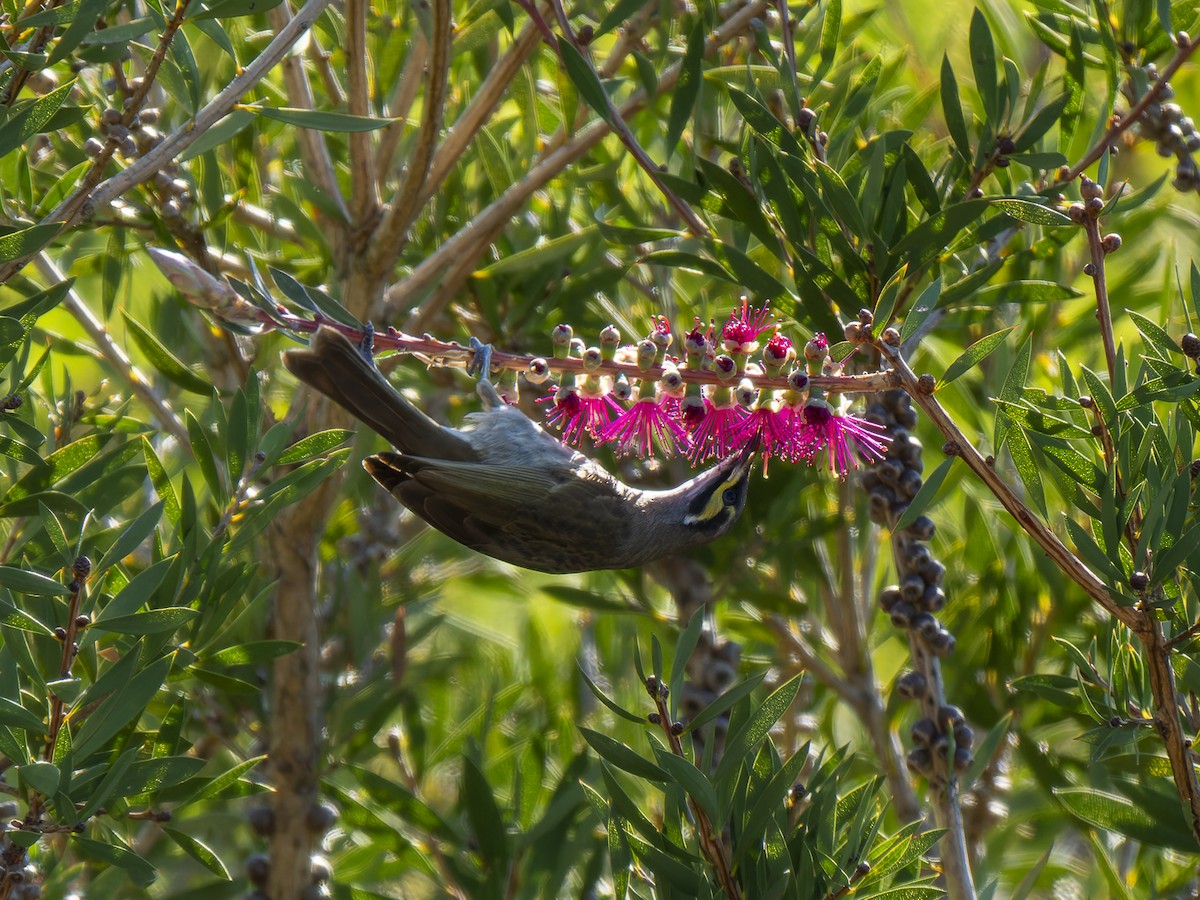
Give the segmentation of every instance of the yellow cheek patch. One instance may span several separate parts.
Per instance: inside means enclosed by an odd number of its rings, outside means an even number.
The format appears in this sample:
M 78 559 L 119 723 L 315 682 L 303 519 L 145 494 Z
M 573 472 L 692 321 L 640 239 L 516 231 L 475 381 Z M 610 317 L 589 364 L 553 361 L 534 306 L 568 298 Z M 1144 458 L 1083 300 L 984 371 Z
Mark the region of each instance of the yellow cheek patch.
M 726 506 L 724 499 L 724 492 L 729 488 L 737 485 L 743 475 L 742 471 L 740 467 L 734 469 L 720 485 L 711 492 L 704 507 L 700 512 L 686 516 L 683 521 L 683 525 L 693 525 L 708 521 L 716 517 Z

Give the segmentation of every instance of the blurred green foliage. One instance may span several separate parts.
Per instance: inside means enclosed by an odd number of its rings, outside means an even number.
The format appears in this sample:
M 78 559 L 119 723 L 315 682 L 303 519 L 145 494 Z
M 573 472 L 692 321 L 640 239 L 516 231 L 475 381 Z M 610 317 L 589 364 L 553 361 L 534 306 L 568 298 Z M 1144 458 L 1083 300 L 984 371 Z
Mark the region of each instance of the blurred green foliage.
M 744 897 L 923 896 L 1182 896 L 1195 889 L 1196 842 L 1158 733 L 1146 646 L 1094 604 L 959 462 L 917 502 L 938 527 L 929 549 L 945 568 L 943 623 L 958 641 L 940 676 L 979 737 L 950 824 L 942 800 L 902 768 L 914 715 L 894 686 L 913 664 L 908 641 L 875 606 L 895 574 L 889 532 L 869 522 L 867 493 L 817 470 L 772 463 L 733 533 L 686 563 L 560 578 L 519 571 L 476 555 L 401 513 L 354 462 L 381 444 L 298 392 L 277 362 L 292 336 L 237 334 L 186 302 L 149 263 L 146 246 L 168 247 L 272 302 L 461 339 L 473 333 L 508 351 L 543 355 L 560 320 L 589 338 L 610 321 L 634 337 L 660 312 L 678 328 L 725 315 L 740 292 L 771 302 L 794 339 L 840 330 L 863 307 L 902 330 L 914 368 L 940 378 L 937 399 L 1019 495 L 1131 609 L 1153 610 L 1170 637 L 1196 622 L 1200 535 L 1191 500 L 1198 381 L 1176 342 L 1200 315 L 1195 192 L 1173 189 L 1184 160 L 1129 131 L 1087 171 L 1104 187 L 1103 225 L 1123 238 L 1103 270 L 1120 355 L 1109 379 L 1085 228 L 1070 218 L 1079 187 L 1058 177 L 1099 145 L 1127 81 L 1143 93 L 1178 51 L 1169 34 L 1195 27 L 1199 3 L 843 4 L 585 4 L 568 12 L 578 42 L 551 49 L 520 2 L 453 3 L 442 91 L 436 90 L 440 4 L 325 5 L 286 61 L 224 107 L 220 92 L 284 42 L 285 4 L 81 0 L 80 4 L 4 4 L 0 79 L 0 695 L 0 897 L 221 897 L 254 895 L 270 845 L 276 897 L 280 867 L 312 863 L 279 857 L 282 831 L 303 835 L 320 856 L 308 897 L 721 897 L 715 841 Z M 458 423 L 475 405 L 465 380 L 400 359 L 389 375 L 437 418 Z M 271 820 L 295 785 L 266 758 L 294 728 L 315 787 L 305 815 Z M 1168 649 L 1187 735 L 1196 735 L 1200 678 L 1187 636 Z M 673 753 L 671 725 L 719 663 L 723 699 Z M 687 477 L 683 461 L 607 461 L 630 482 L 662 487 Z M 631 142 L 662 168 L 654 177 L 710 231 L 689 230 L 631 151 Z M 1191 60 L 1170 78 L 1181 117 L 1200 108 Z M 941 881 L 945 827 L 961 837 L 971 869 Z M 931 474 L 945 438 L 923 417 L 915 429 Z M 310 738 L 278 703 L 290 689 L 320 726 Z M 652 675 L 672 687 L 663 723 L 643 683 Z M 280 625 L 298 605 L 314 620 L 305 634 Z M 303 565 L 311 592 L 278 590 Z M 552 5 L 536 7 L 548 30 L 563 34 Z M 864 347 L 847 364 L 867 371 L 879 360 Z M 281 684 L 298 660 L 313 681 Z M 620 109 L 628 140 L 606 133 Z

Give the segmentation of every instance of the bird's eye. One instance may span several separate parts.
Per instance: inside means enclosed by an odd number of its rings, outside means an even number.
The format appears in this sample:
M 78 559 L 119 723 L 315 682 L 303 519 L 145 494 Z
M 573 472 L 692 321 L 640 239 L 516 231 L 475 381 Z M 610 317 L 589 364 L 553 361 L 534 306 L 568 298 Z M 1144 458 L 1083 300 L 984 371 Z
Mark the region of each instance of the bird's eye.
M 722 495 L 723 503 L 728 506 L 736 506 L 738 498 L 738 493 L 737 489 L 732 487 L 725 490 Z

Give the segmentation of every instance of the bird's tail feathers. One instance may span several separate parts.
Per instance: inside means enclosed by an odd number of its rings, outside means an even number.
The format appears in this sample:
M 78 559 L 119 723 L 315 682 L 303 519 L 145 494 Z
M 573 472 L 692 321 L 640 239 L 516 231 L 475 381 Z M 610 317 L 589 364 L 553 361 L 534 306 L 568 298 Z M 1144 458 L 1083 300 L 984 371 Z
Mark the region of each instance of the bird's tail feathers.
M 307 348 L 287 350 L 283 354 L 284 364 L 300 381 L 330 398 L 403 452 L 439 458 L 468 461 L 477 460 L 477 455 L 465 439 L 440 425 L 405 399 L 370 361 L 345 337 L 331 328 L 323 327 L 316 332 Z

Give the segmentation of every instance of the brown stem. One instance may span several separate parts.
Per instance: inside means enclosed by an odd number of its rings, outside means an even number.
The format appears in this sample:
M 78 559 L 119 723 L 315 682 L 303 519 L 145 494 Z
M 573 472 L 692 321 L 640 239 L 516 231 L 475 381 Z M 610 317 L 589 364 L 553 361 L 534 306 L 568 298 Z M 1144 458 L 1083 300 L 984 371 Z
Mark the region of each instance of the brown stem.
M 983 482 L 1018 523 L 1055 563 L 1092 598 L 1119 621 L 1131 628 L 1136 628 L 1140 617 L 1134 609 L 1121 605 L 1116 601 L 1103 581 L 1068 549 L 1051 529 L 1038 519 L 970 442 L 932 393 L 928 393 L 896 348 L 881 342 L 876 345 L 882 355 L 894 368 L 900 385 L 912 398 L 953 447 L 954 451 Z
M 1103 248 L 1098 217 L 1087 215 L 1084 222 L 1084 227 L 1088 242 L 1091 260 L 1093 282 L 1097 301 L 1097 316 L 1111 385 L 1115 388 L 1116 380 L 1116 351 L 1112 320 L 1105 273 L 1105 252 Z
M 432 0 L 432 28 L 426 90 L 423 102 L 422 119 L 415 146 L 409 157 L 406 177 L 399 190 L 385 208 L 382 219 L 370 238 L 366 261 L 372 272 L 379 272 L 389 265 L 407 240 L 407 233 L 419 210 L 419 198 L 442 126 L 449 73 L 450 50 L 452 34 L 450 0 Z
M 364 118 L 370 116 L 367 38 L 367 0 L 346 0 L 347 29 L 346 63 L 348 70 L 348 112 Z M 370 227 L 377 213 L 379 200 L 376 188 L 375 163 L 372 151 L 372 138 L 370 132 L 356 132 L 349 135 L 349 149 L 351 192 L 350 209 L 352 218 L 351 227 L 355 230 Z
M 1137 104 L 1122 117 L 1113 121 L 1106 132 L 1080 162 L 1064 173 L 1058 183 L 1068 183 L 1073 181 L 1107 151 L 1123 133 L 1137 121 L 1151 104 L 1157 101 L 1169 79 L 1200 46 L 1200 41 L 1190 39 L 1185 43 L 1179 44 L 1177 54 L 1164 68 L 1159 77 Z
M 594 120 L 561 145 L 554 148 L 520 179 L 422 262 L 402 281 L 388 289 L 386 298 L 389 304 L 402 308 L 416 307 L 408 325 L 415 331 L 423 330 L 441 310 L 446 300 L 435 303 L 428 300 L 417 306 L 417 299 L 441 279 L 446 267 L 470 267 L 527 199 L 569 165 L 582 157 L 611 131 L 609 124 L 602 120 Z M 753 19 L 763 14 L 769 6 L 768 0 L 752 0 L 713 31 L 706 44 L 706 55 L 743 33 Z M 639 91 L 621 105 L 620 115 L 627 118 L 650 102 L 643 91 Z M 663 72 L 659 80 L 659 93 L 669 91 L 678 81 L 683 67 L 680 62 Z
M 694 236 L 704 238 L 711 234 L 710 229 L 696 214 L 692 208 L 672 191 L 662 179 L 660 169 L 640 144 L 609 96 L 604 92 L 606 110 L 600 111 L 613 131 L 654 185 L 684 221 Z M 575 43 L 561 0 L 550 0 L 562 29 L 570 42 Z M 581 51 L 580 55 L 596 79 L 600 77 L 586 52 Z M 554 48 L 561 55 L 561 50 L 556 41 Z
M 129 103 L 121 118 L 121 125 L 127 130 L 141 110 L 176 33 L 183 24 L 190 0 L 178 0 L 172 18 L 168 21 L 145 71 L 140 84 L 129 99 Z M 105 168 L 117 149 L 118 143 L 117 138 L 110 136 L 84 176 L 80 185 L 73 193 L 71 201 L 60 212 L 63 223 L 71 223 L 83 208 L 93 189 L 101 182 Z
M 689 793 L 686 799 L 695 821 L 695 827 L 703 854 L 713 868 L 728 900 L 741 900 L 741 887 L 733 877 L 726 848 L 702 807 Z M 656 706 L 658 718 L 673 755 L 687 759 L 666 704 L 666 691 L 659 687 L 651 692 Z
M 492 349 L 491 370 L 527 372 L 535 360 L 544 364 L 550 371 L 620 376 L 657 381 L 664 373 L 664 366 L 656 365 L 644 370 L 632 362 L 606 361 L 589 370 L 579 358 L 544 358 Z M 442 341 L 427 334 L 417 337 L 390 328 L 373 336 L 373 346 L 376 351 L 393 350 L 417 356 L 429 365 L 466 366 L 474 358 L 475 350 L 456 341 Z M 830 393 L 865 393 L 893 389 L 900 385 L 898 377 L 893 370 L 869 374 L 809 376 L 807 384 Z M 261 325 L 301 333 L 312 333 L 322 327 L 336 330 L 357 344 L 365 336 L 362 330 L 326 319 L 314 320 L 277 312 L 273 317 L 256 310 Z M 757 387 L 769 390 L 788 390 L 788 378 L 748 373 L 741 376 Z M 676 370 L 684 383 L 710 384 L 720 383 L 712 371 L 683 368 Z

